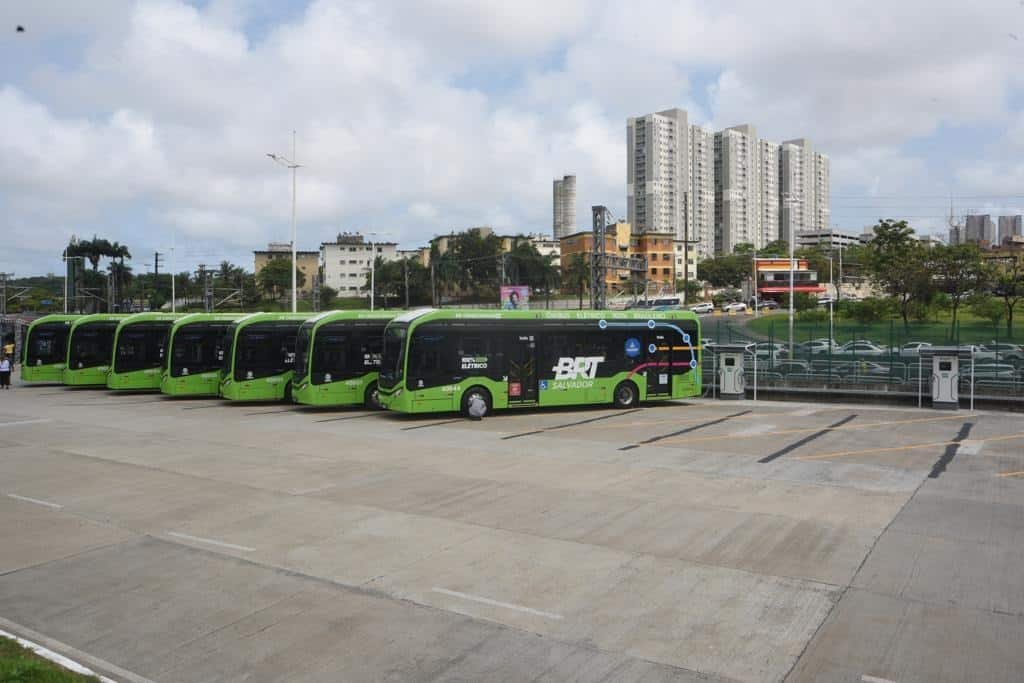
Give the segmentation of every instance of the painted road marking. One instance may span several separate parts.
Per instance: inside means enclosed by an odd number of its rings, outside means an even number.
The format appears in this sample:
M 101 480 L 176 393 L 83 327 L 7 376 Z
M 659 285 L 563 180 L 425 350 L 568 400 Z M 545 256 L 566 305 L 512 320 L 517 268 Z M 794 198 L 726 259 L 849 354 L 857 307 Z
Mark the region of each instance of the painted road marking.
M 889 679 L 877 677 L 865 674 L 861 676 L 862 683 L 897 683 L 896 681 Z
M 270 414 L 283 413 L 288 413 L 293 412 L 293 408 L 289 407 L 289 408 L 275 410 L 255 412 L 249 413 L 244 413 L 243 416 L 253 416 Z
M 619 448 L 620 452 L 633 449 L 670 438 L 677 437 L 683 434 L 714 425 L 719 424 L 733 418 L 743 416 L 749 414 L 751 410 L 747 410 L 732 414 L 713 420 L 679 430 L 663 435 L 651 437 L 636 443 Z
M 867 449 L 862 450 L 838 452 L 807 456 L 802 456 L 795 458 L 798 460 L 811 460 L 826 459 L 846 456 L 886 452 L 891 452 L 924 448 L 947 446 L 958 443 L 955 441 L 943 441 L 918 444 L 913 444 L 905 446 Z M 992 441 L 998 441 L 1024 439 L 1024 433 L 1015 434 L 993 437 L 977 440 L 982 443 L 986 443 Z M 1019 473 L 1008 473 L 1008 476 L 1012 474 L 1021 474 Z
M 319 423 L 348 420 L 381 415 L 387 414 L 383 411 L 372 412 L 331 418 L 314 420 L 314 422 Z
M 763 434 L 776 428 L 776 425 L 770 424 L 754 424 L 735 433 L 738 436 L 751 436 Z
M 433 587 L 432 591 L 438 593 L 466 600 L 517 611 L 556 620 L 562 620 L 563 616 L 555 613 L 543 611 L 520 605 L 498 601 L 483 597 L 437 587 Z
M 31 419 L 8 422 L 0 422 L 0 427 L 8 427 L 32 424 L 35 424 L 51 422 L 52 420 L 48 418 L 40 418 L 38 419 Z
M 684 440 L 688 443 L 742 438 L 752 438 L 773 435 L 783 435 L 809 433 L 822 431 L 857 430 L 874 427 L 938 421 L 956 419 L 960 420 L 978 416 L 975 414 L 967 415 L 954 415 L 939 417 L 869 423 L 861 423 L 854 425 L 838 427 L 822 427 L 775 431 L 749 436 L 739 436 L 735 434 L 701 437 L 688 437 Z
M 15 639 L 22 645 L 31 649 L 39 647 L 48 651 L 59 657 L 64 657 L 57 652 L 63 652 L 74 658 L 73 663 L 83 662 L 94 668 L 106 671 L 118 677 L 122 683 L 154 683 L 150 680 L 99 658 L 88 654 L 66 644 L 44 635 L 33 630 L 0 617 L 0 626 L 5 630 L 0 632 L 4 635 Z M 100 680 L 104 683 L 115 683 L 110 679 L 99 675 Z M 91 672 L 85 675 L 98 675 Z M 71 668 L 64 664 L 60 664 L 66 668 Z M 20 637 L 12 634 L 22 634 Z
M 504 440 L 512 439 L 532 435 L 539 434 L 544 432 L 567 428 L 595 422 L 612 418 L 640 412 L 641 409 L 635 409 L 616 412 L 596 417 L 553 426 L 516 434 L 508 435 L 501 437 Z
M 980 440 L 961 440 L 958 453 L 965 455 L 976 455 L 980 452 L 984 445 L 984 441 Z
M 1002 477 L 1019 477 L 1024 476 L 1024 470 L 1021 471 L 998 473 L 997 476 Z
M 255 548 L 233 544 L 211 539 L 199 537 L 177 532 L 167 532 L 167 535 L 173 537 L 194 542 L 212 545 L 245 552 L 255 552 Z
M 839 428 L 857 417 L 857 413 L 845 417 L 837 421 L 825 428 L 819 430 L 801 439 L 794 443 L 784 447 L 775 452 L 756 461 L 761 464 L 769 463 L 776 459 L 797 449 L 818 438 L 829 432 Z
M 63 505 L 47 501 L 29 497 L 17 495 L 17 494 L 8 493 L 7 497 L 17 500 L 47 507 L 53 509 L 62 509 Z

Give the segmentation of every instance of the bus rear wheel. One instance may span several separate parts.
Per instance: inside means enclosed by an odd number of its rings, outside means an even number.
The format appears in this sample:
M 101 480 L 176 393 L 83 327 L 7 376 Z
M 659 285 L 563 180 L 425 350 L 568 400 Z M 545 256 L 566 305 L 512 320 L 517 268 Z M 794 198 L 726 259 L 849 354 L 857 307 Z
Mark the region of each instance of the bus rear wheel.
M 625 381 L 617 385 L 613 394 L 613 402 L 615 407 L 622 408 L 631 408 L 636 406 L 639 401 L 639 393 L 636 385 L 633 382 Z
M 470 417 L 470 407 L 476 398 L 483 402 L 483 414 L 481 417 L 489 415 L 492 409 L 492 400 L 490 392 L 485 388 L 477 386 L 469 389 L 463 394 L 461 402 L 461 413 L 465 416 Z
M 292 384 L 289 380 L 285 385 L 283 397 L 283 401 L 291 403 L 293 402 L 292 393 Z
M 364 404 L 366 408 L 373 410 L 378 410 L 383 408 L 381 403 L 379 393 L 378 384 L 375 380 L 368 385 L 364 393 Z

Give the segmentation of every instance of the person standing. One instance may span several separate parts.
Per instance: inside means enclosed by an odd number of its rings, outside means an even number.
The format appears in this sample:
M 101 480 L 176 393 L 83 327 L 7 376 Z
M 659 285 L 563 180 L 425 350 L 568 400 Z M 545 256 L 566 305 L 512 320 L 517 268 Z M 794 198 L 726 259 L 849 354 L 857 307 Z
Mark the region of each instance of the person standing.
M 4 390 L 9 390 L 12 367 L 12 362 L 5 353 L 3 356 L 0 356 L 0 387 Z

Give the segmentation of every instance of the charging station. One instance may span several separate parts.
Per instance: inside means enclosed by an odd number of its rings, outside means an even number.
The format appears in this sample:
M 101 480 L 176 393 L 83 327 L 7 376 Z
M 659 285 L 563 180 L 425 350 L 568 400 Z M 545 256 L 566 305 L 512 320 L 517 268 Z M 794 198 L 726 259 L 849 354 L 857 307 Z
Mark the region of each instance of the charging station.
M 719 396 L 723 399 L 740 399 L 745 397 L 746 388 L 744 366 L 745 354 L 748 350 L 747 345 L 739 344 L 720 344 L 715 346 L 714 351 L 717 357 Z
M 957 410 L 959 406 L 959 388 L 962 366 L 971 361 L 972 355 L 972 349 L 968 346 L 933 346 L 921 349 L 921 360 L 926 370 L 930 369 L 930 382 L 932 406 L 938 409 Z

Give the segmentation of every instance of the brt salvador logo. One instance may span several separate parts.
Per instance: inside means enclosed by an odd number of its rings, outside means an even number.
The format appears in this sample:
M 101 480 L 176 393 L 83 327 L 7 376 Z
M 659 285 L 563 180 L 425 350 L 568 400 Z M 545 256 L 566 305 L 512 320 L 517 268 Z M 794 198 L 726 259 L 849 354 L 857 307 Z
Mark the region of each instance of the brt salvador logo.
M 599 364 L 606 359 L 602 356 L 590 356 L 588 357 L 560 357 L 557 365 L 552 368 L 555 373 L 554 380 L 594 379 Z

